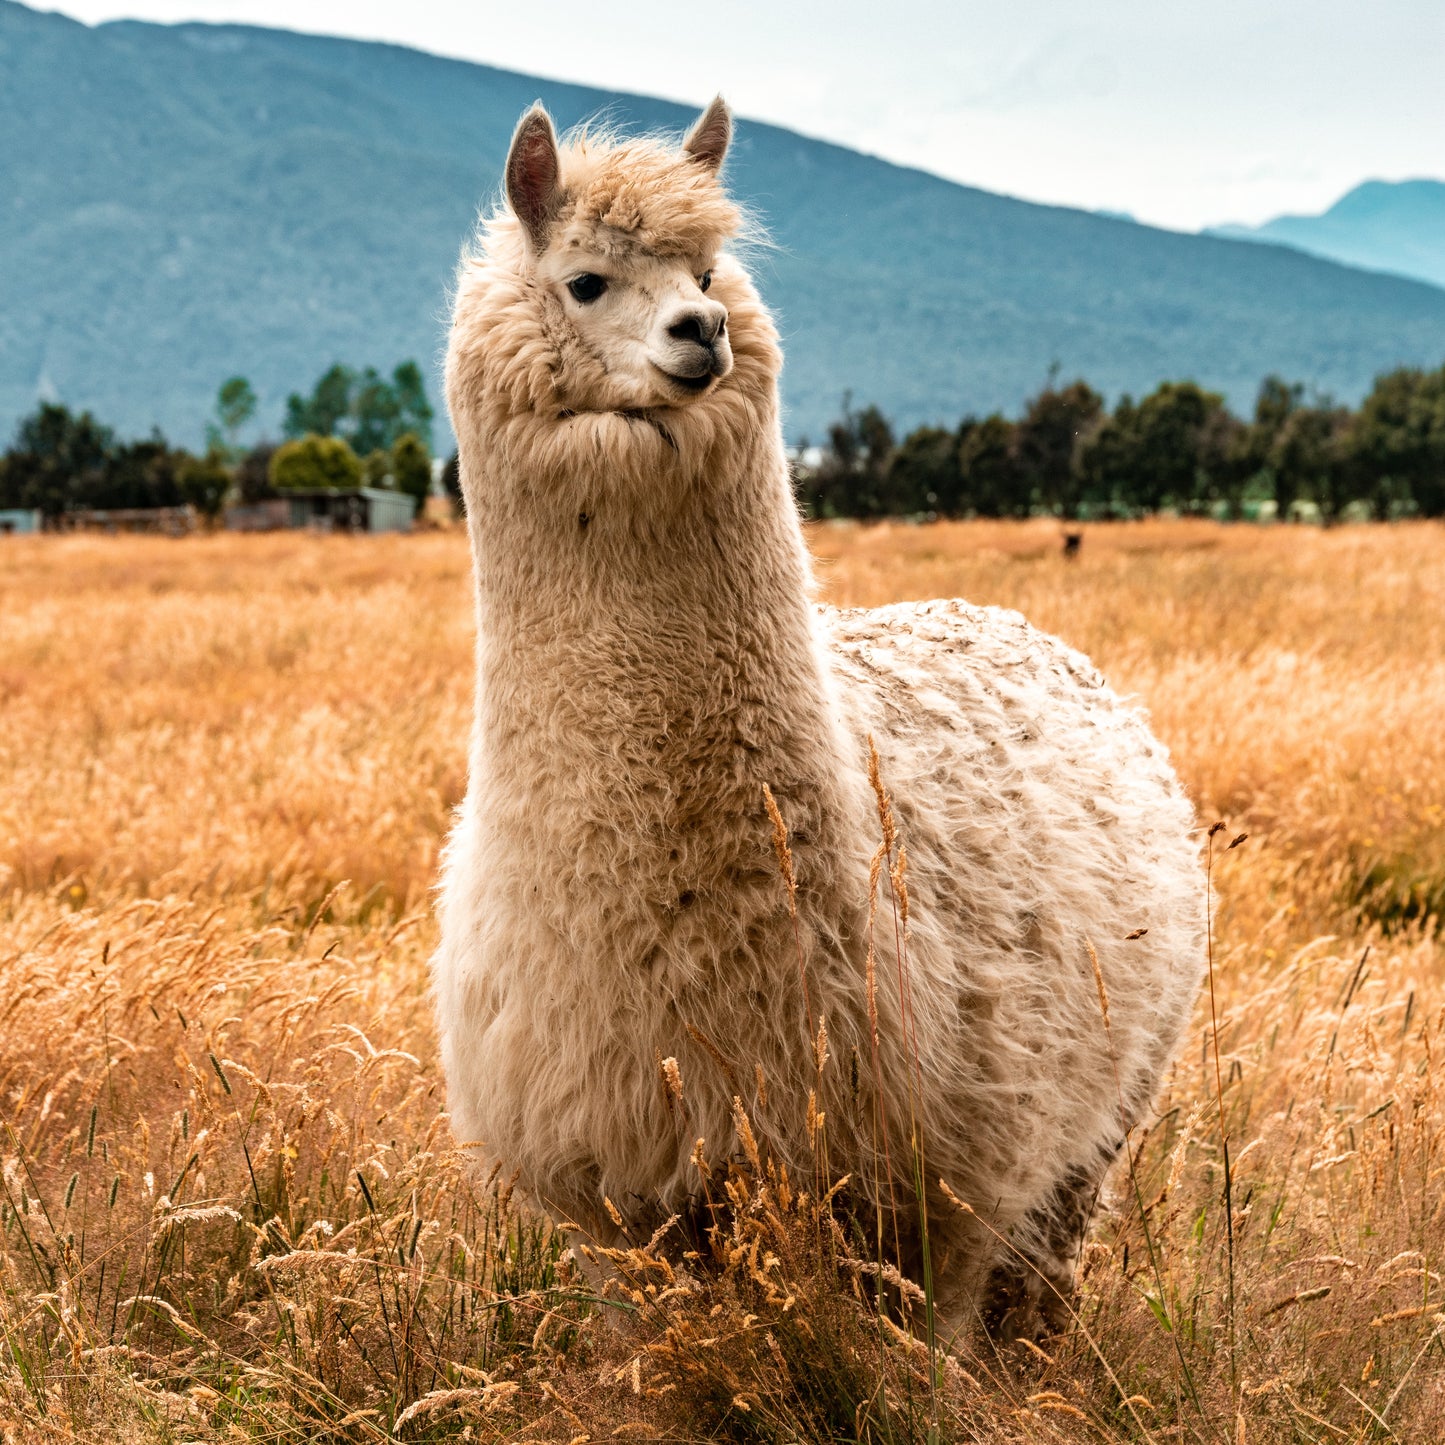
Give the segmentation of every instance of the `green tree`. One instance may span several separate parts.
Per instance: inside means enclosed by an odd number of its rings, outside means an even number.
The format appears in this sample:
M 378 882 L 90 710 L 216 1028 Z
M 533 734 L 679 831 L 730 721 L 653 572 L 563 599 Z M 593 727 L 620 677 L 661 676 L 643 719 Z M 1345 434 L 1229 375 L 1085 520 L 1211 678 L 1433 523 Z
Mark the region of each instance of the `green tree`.
M 430 455 L 432 444 L 432 431 L 433 409 L 427 397 L 422 371 L 414 360 L 405 360 L 396 367 L 392 375 L 392 385 L 397 402 L 398 424 L 403 434 L 409 432 L 417 436 Z
M 231 473 L 221 452 L 211 448 L 203 457 L 188 457 L 179 470 L 179 488 L 184 499 L 212 525 L 219 516 L 232 484 Z
M 1201 482 L 1200 493 L 1202 498 L 1222 505 L 1226 519 L 1237 520 L 1242 516 L 1244 497 L 1249 483 L 1261 471 L 1262 463 L 1256 451 L 1252 429 L 1221 405 L 1212 410 L 1206 418 L 1198 436 L 1198 462 Z
M 184 500 L 179 478 L 188 458 L 184 452 L 172 449 L 159 432 L 146 439 L 123 443 L 87 412 L 77 416 L 63 406 L 45 403 L 21 423 L 13 446 L 0 464 L 0 506 L 34 507 L 53 518 L 66 512 L 176 506 Z
M 276 497 L 277 492 L 270 479 L 270 465 L 277 448 L 273 442 L 263 441 L 246 452 L 236 465 L 234 478 L 241 503 L 252 504 Z
M 363 481 L 367 487 L 386 490 L 395 490 L 391 452 L 379 449 L 374 449 L 361 458 Z
M 1257 395 L 1251 432 L 1252 454 L 1261 467 L 1268 467 L 1273 477 L 1276 514 L 1279 520 L 1289 521 L 1298 492 L 1293 489 L 1298 481 L 1293 474 L 1282 475 L 1274 465 L 1280 436 L 1292 415 L 1303 403 L 1303 386 L 1298 383 L 1287 383 L 1277 375 L 1271 374 L 1262 382 Z
M 248 380 L 240 376 L 234 376 L 222 383 L 217 394 L 215 420 L 207 425 L 208 452 L 216 454 L 225 462 L 233 461 L 239 456 L 238 433 L 254 416 L 257 405 L 257 398 Z
M 845 394 L 842 416 L 829 427 L 829 439 L 815 473 L 804 482 L 803 499 L 814 515 L 829 517 L 876 517 L 888 514 L 889 492 L 886 472 L 894 449 L 894 437 L 888 421 L 877 407 L 871 405 L 858 412 L 852 410 L 851 397 Z
M 166 507 L 179 505 L 185 500 L 180 483 L 181 474 L 190 458 L 184 451 L 173 450 L 159 432 L 154 432 L 149 439 L 114 445 L 108 457 L 99 490 L 92 493 L 85 505 L 100 507 Z
M 87 411 L 75 416 L 65 406 L 46 402 L 20 423 L 3 472 L 3 505 L 37 509 L 50 519 L 66 512 L 97 505 L 96 498 L 104 495 L 111 479 L 111 465 L 116 445 L 113 433 Z
M 392 474 L 398 490 L 411 496 L 414 500 L 416 514 L 420 511 L 431 488 L 431 461 L 425 445 L 415 433 L 407 432 L 398 437 L 392 448 L 391 455 Z
M 359 457 L 376 451 L 387 452 L 399 433 L 400 407 L 395 389 L 372 367 L 366 367 L 358 379 L 352 397 L 347 438 Z
M 1335 406 L 1327 397 L 1313 405 L 1296 407 L 1278 433 L 1272 457 L 1278 490 L 1282 483 L 1285 491 L 1295 497 L 1306 496 L 1315 502 L 1325 526 L 1335 523 L 1343 509 L 1358 494 L 1358 459 L 1352 443 L 1353 416 L 1348 409 Z
M 352 411 L 352 398 L 357 379 L 356 372 L 337 362 L 322 375 L 308 398 L 294 392 L 288 397 L 283 432 L 288 439 L 299 439 L 309 435 L 332 437 Z
M 388 380 L 370 365 L 360 372 L 337 362 L 319 378 L 309 397 L 295 392 L 288 397 L 283 431 L 289 439 L 298 439 L 308 434 L 343 437 L 358 455 L 389 451 L 399 436 L 409 431 L 417 435 L 429 449 L 433 411 L 426 394 L 423 376 L 415 361 L 400 362 Z
M 1136 490 L 1131 480 L 1138 465 L 1138 408 L 1127 394 L 1122 397 L 1111 415 L 1105 417 L 1089 435 L 1081 440 L 1077 458 L 1081 502 L 1108 515 L 1127 514 L 1129 509 L 1124 499 L 1126 493 Z
M 1032 488 L 1018 455 L 1015 425 L 997 412 L 980 421 L 963 425 L 958 449 L 960 482 L 957 512 L 990 517 L 1025 517 L 1031 512 Z
M 1103 411 L 1103 398 L 1080 379 L 1060 389 L 1051 383 L 1030 402 L 1017 426 L 1015 439 L 1019 466 L 1038 504 L 1047 512 L 1069 518 L 1077 517 L 1082 494 L 1079 452 L 1084 442 L 1098 427 Z
M 1210 490 L 1209 463 L 1220 466 L 1219 439 L 1229 437 L 1223 398 L 1190 382 L 1165 382 L 1137 405 L 1125 395 L 1110 418 L 1100 424 L 1080 445 L 1077 463 L 1082 497 L 1113 512 L 1128 515 L 1156 512 L 1168 503 L 1186 510 L 1196 509 Z
M 1402 369 L 1380 376 L 1361 406 L 1355 438 L 1355 455 L 1367 480 L 1366 493 L 1376 517 L 1388 516 L 1394 500 L 1408 497 L 1424 516 L 1445 516 L 1445 365 L 1435 372 Z
M 1142 401 L 1138 409 L 1136 467 L 1128 480 L 1128 502 L 1144 511 L 1155 511 L 1168 502 L 1182 509 L 1191 509 L 1199 494 L 1201 443 L 1213 413 L 1223 408 L 1223 397 L 1205 391 L 1194 382 L 1164 383 Z
M 920 427 L 908 435 L 890 456 L 886 468 L 883 501 L 901 513 L 933 512 L 947 514 L 956 507 L 960 486 L 957 438 L 951 431 L 935 427 Z
M 279 491 L 322 489 L 350 490 L 362 484 L 362 465 L 348 444 L 340 438 L 310 435 L 281 444 L 270 460 L 270 482 Z
M 1271 374 L 1262 381 L 1257 394 L 1254 412 L 1254 424 L 1272 438 L 1277 435 L 1294 411 L 1303 404 L 1304 389 L 1302 383 L 1288 383 L 1276 374 Z

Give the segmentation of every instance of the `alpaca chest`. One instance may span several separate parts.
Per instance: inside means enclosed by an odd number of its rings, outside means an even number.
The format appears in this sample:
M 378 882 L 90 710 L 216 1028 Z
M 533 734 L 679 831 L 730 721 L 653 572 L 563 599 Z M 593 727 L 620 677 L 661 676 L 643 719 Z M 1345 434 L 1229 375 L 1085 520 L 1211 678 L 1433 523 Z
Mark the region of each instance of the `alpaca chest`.
M 777 871 L 762 801 L 764 784 L 790 799 L 790 824 L 817 837 L 826 783 L 817 763 L 816 739 L 800 736 L 799 718 L 781 707 L 746 641 L 720 619 L 687 615 L 687 609 L 646 609 L 644 624 L 597 605 L 526 620 L 489 644 L 483 662 L 472 784 L 488 796 L 484 816 L 496 818 L 513 840 L 522 839 L 583 888 L 614 893 L 624 884 L 665 917 L 682 914 L 711 887 L 734 888 Z

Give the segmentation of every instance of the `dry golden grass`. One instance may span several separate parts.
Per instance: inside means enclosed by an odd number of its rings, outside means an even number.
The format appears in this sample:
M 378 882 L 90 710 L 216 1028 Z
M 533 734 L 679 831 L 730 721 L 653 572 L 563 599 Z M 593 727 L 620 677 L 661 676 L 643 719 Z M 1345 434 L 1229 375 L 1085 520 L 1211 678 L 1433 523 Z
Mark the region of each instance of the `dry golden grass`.
M 1313 532 L 1160 522 L 1092 529 L 1072 564 L 1048 524 L 816 529 L 826 595 L 848 605 L 950 593 L 1012 606 L 1091 653 L 1119 687 L 1145 699 L 1207 821 L 1216 817 L 1218 1074 L 1207 998 L 1164 1101 L 1089 1249 L 1074 1327 L 1043 1355 L 935 1357 L 868 1306 L 867 1276 L 836 1269 L 839 1242 L 814 1201 L 750 1168 L 713 1185 L 741 1202 L 690 1272 L 642 1247 L 618 1257 L 602 1286 L 572 1269 L 548 1228 L 512 1209 L 504 1180 L 475 1181 L 445 1131 L 424 971 L 434 932 L 426 898 L 447 813 L 462 789 L 471 679 L 468 557 L 457 533 L 398 538 L 5 539 L 0 557 L 0 1166 L 0 1433 L 17 1440 L 300 1440 L 644 1438 L 1311 1441 L 1445 1438 L 1445 958 L 1432 916 L 1445 898 L 1445 534 L 1428 525 Z M 1231 1155 L 1231 1209 L 1224 1204 L 1224 1135 Z

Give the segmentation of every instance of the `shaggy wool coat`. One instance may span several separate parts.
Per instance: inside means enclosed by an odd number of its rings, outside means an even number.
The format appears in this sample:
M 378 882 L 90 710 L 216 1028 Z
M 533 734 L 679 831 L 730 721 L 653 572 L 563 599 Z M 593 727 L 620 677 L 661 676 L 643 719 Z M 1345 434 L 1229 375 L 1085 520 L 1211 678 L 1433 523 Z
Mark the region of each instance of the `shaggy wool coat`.
M 741 264 L 722 256 L 709 293 L 726 305 L 735 369 L 705 397 L 663 410 L 587 409 L 598 363 L 578 345 L 518 223 L 504 212 L 490 222 L 460 273 L 446 372 L 476 573 L 477 683 L 468 790 L 446 854 L 434 988 L 454 1132 L 518 1178 L 537 1203 L 605 1240 L 615 1233 L 605 1202 L 642 1221 L 686 1207 L 700 1187 L 695 1148 L 714 1166 L 735 1152 L 738 1100 L 771 1155 L 810 1178 L 818 1142 L 806 1126 L 808 1090 L 820 1090 L 829 1167 L 886 1207 L 899 1200 L 905 1269 L 915 1265 L 914 1149 L 923 1141 L 935 1273 L 942 1305 L 963 1317 L 1020 1255 L 1064 1289 L 1102 1174 L 1155 1093 L 1191 1011 L 1201 973 L 1204 897 L 1192 811 L 1142 713 L 1111 691 L 1084 657 L 1011 612 L 950 600 L 849 612 L 817 607 L 778 420 L 778 335 Z M 738 217 L 711 173 L 652 141 L 564 149 L 558 236 L 662 254 L 722 246 Z M 764 802 L 766 784 L 786 822 L 796 880 L 794 918 Z M 871 738 L 898 828 L 893 850 L 874 868 L 883 828 L 869 770 Z M 670 1097 L 659 1063 L 676 1059 L 683 1101 Z M 826 1019 L 829 1059 L 819 1076 L 812 1041 Z M 892 878 L 904 849 L 907 918 Z

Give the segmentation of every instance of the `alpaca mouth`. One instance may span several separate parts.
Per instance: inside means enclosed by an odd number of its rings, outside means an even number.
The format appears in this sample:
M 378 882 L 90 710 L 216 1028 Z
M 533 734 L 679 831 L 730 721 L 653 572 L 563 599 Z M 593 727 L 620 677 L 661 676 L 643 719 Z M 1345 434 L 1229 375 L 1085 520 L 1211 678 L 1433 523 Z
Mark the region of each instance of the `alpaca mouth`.
M 660 368 L 657 368 L 668 381 L 690 393 L 698 394 L 707 389 L 717 377 L 710 368 L 695 376 L 688 376 L 671 373 Z

